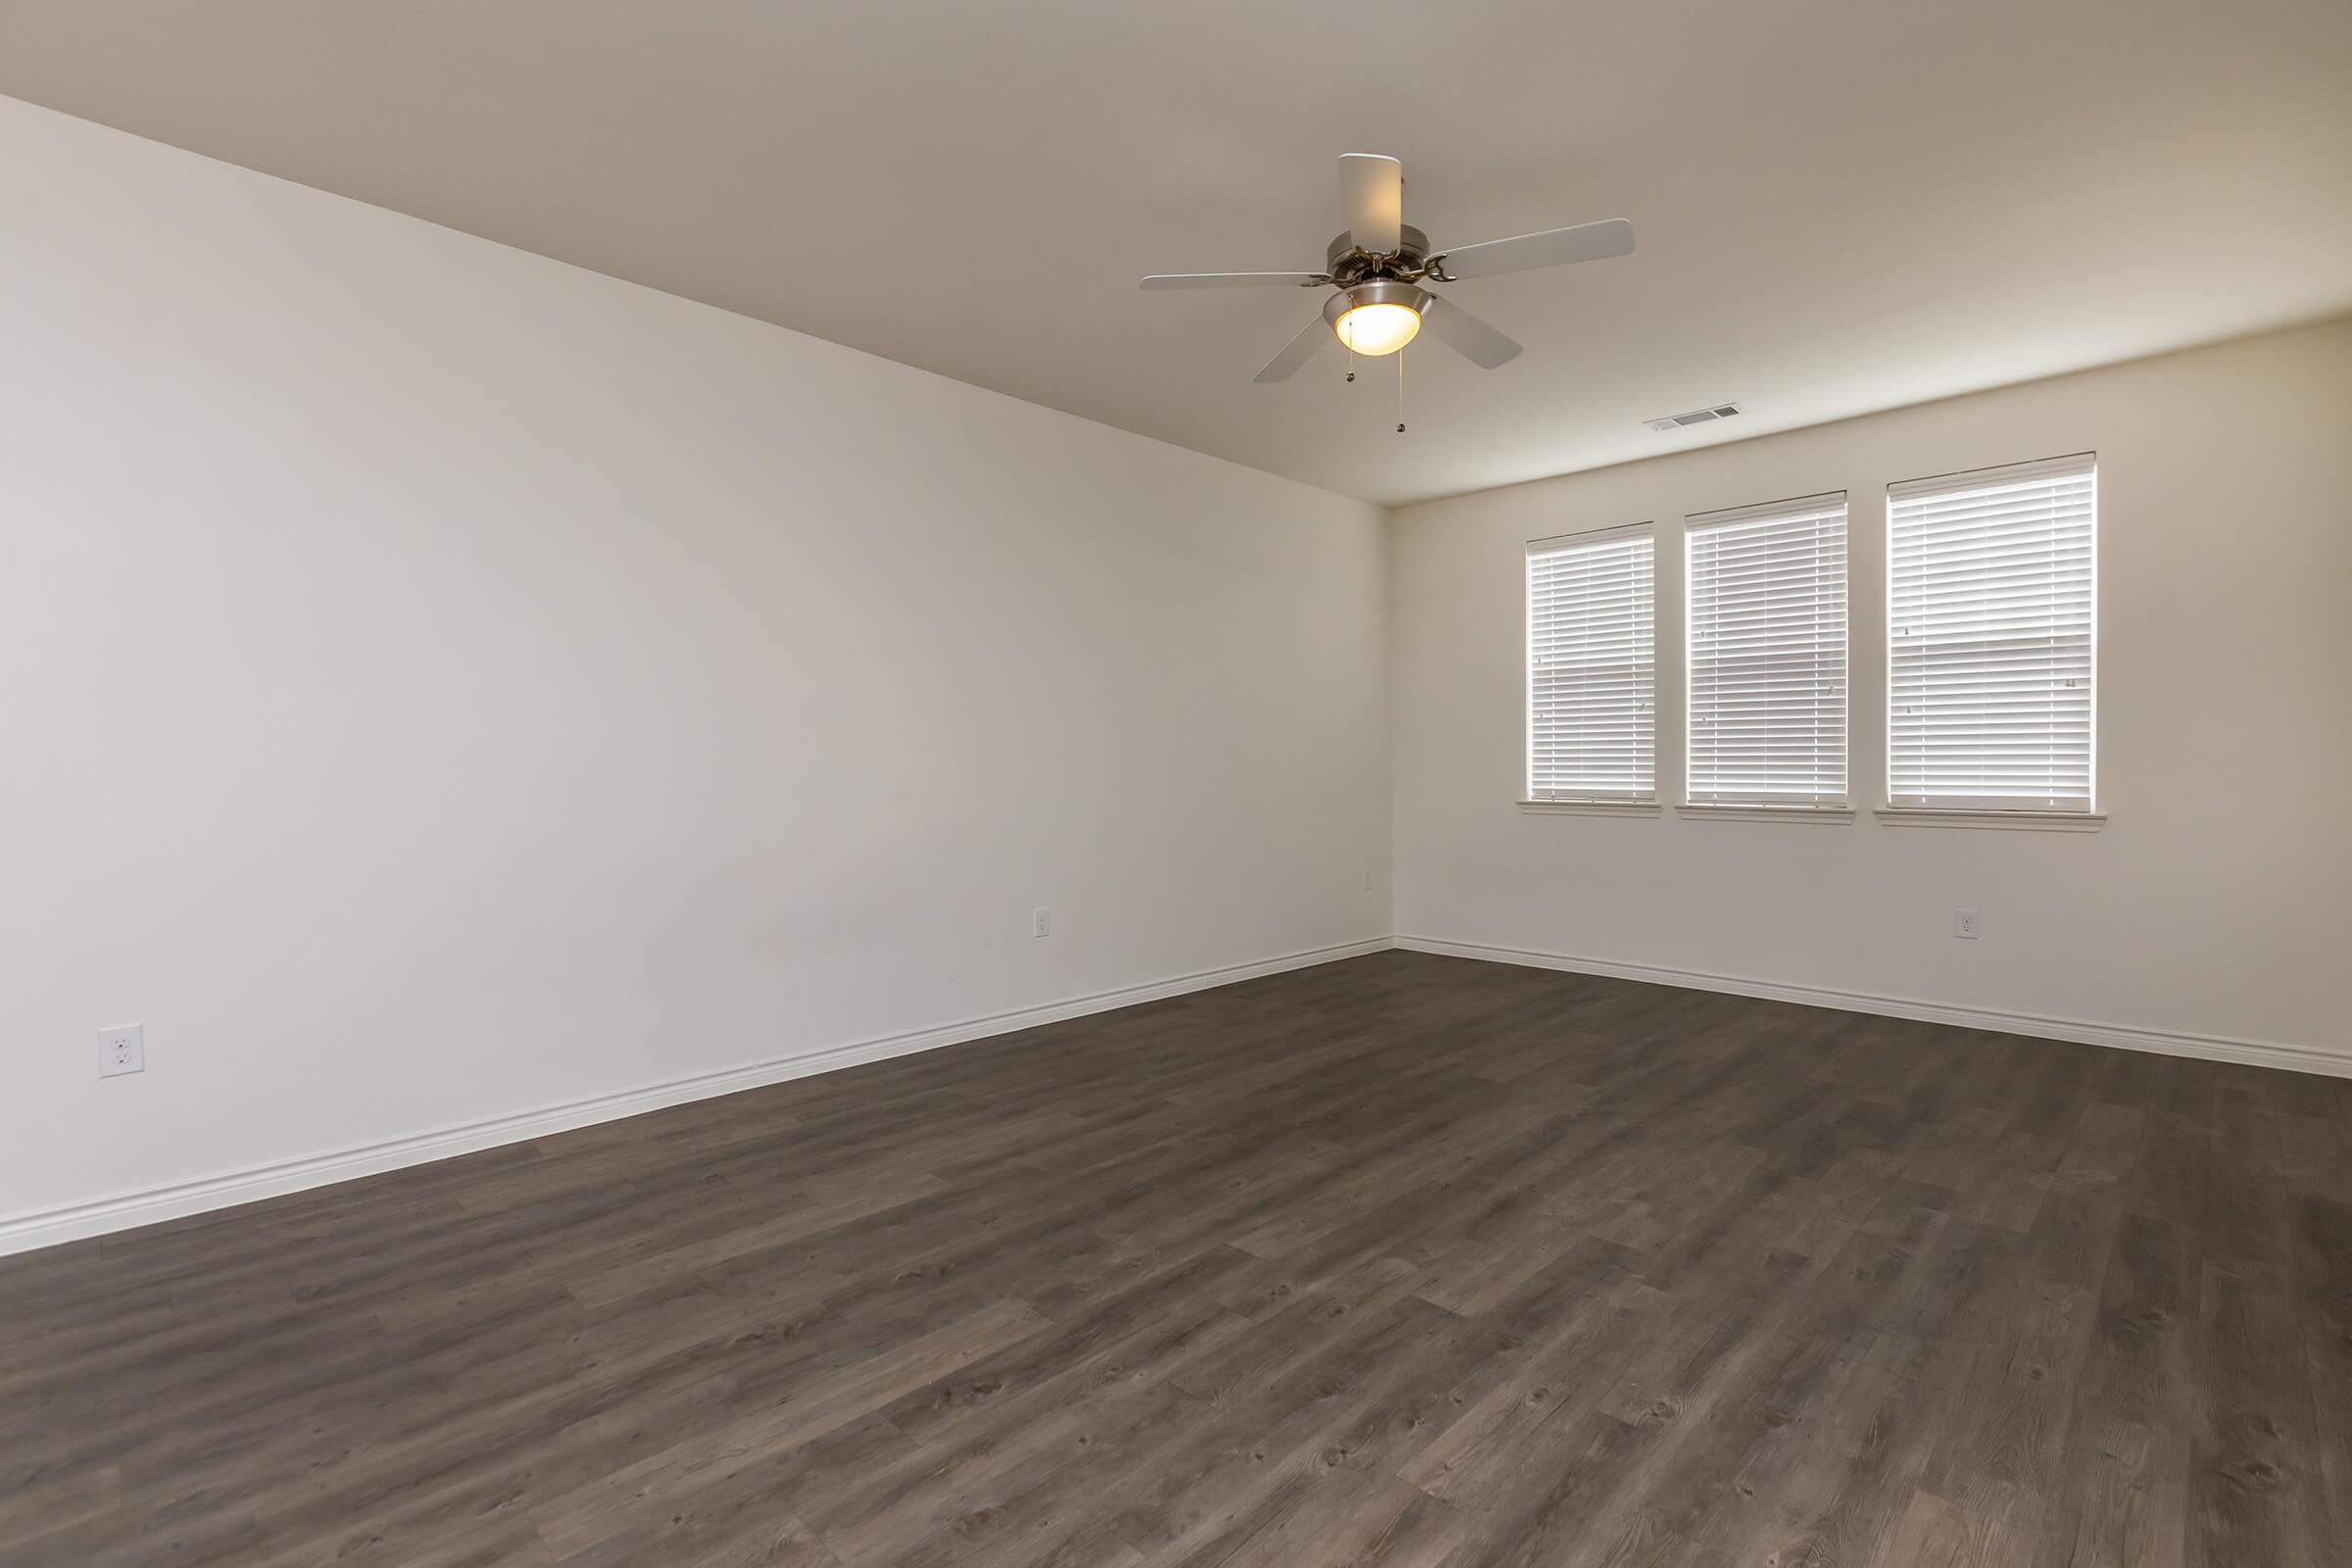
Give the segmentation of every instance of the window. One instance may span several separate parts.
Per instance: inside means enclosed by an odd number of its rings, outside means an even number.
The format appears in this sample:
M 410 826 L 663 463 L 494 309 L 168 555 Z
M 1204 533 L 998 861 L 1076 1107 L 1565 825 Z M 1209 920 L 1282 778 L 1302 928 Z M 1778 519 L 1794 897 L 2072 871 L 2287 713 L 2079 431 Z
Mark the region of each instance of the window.
M 1888 487 L 1889 713 L 1888 797 L 1890 807 L 2090 812 L 2093 799 L 2095 457 L 2085 455 Z
M 1794 807 L 1842 806 L 1847 797 L 1846 600 L 1846 505 L 1843 493 L 1694 516 L 1687 519 L 1688 621 L 1688 799 L 1693 803 Z
M 1538 542 L 1528 546 L 1529 726 L 1529 799 L 1650 802 L 1654 797 L 1653 538 L 1644 526 Z

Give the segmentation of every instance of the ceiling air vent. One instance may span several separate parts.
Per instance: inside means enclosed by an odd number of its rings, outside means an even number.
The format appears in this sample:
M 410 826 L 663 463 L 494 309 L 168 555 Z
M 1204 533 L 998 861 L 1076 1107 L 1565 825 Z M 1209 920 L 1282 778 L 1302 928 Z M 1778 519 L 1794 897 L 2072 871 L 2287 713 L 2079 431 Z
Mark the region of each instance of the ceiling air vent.
M 1670 416 L 1648 419 L 1642 422 L 1652 431 L 1671 432 L 1685 427 L 1711 422 L 1739 415 L 1741 411 L 1738 403 L 1726 403 Z

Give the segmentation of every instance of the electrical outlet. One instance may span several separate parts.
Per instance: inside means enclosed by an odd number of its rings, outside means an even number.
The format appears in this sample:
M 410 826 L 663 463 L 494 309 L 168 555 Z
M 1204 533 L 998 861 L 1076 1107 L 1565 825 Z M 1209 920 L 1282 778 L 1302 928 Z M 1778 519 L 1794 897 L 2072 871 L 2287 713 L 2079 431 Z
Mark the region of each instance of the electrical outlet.
M 1953 934 L 1956 938 L 1974 940 L 1979 937 L 1979 911 L 1973 908 L 1956 908 L 1953 912 Z
M 1045 906 L 1039 906 L 1032 909 L 1030 934 L 1034 938 L 1046 938 L 1052 935 L 1052 910 Z
M 143 1072 L 145 1065 L 143 1024 L 130 1023 L 98 1030 L 100 1052 L 99 1074 L 102 1078 Z

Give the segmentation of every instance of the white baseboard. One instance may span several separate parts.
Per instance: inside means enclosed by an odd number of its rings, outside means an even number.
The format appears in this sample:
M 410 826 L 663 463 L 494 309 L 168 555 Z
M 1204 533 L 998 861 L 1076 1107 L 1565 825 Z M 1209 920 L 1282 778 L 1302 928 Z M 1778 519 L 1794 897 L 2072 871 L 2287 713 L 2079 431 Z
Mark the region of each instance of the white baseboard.
M 264 1163 L 204 1178 L 0 1218 L 0 1256 L 270 1198 L 771 1084 L 1396 948 L 1424 953 L 1596 975 L 2063 1041 L 2351 1078 L 2352 1054 L 2306 1047 L 2111 1025 L 1489 945 L 1399 935 L 1366 940 L 1207 970 L 915 1031 L 828 1047 L 782 1058 L 294 1159 Z
M 1393 946 L 1423 953 L 1576 972 L 2076 1043 L 2351 1078 L 2352 1054 L 2316 1048 L 2180 1033 L 1990 1009 L 1591 958 L 1541 951 L 1398 935 Z
M 657 1110 L 663 1107 L 1387 950 L 1392 942 L 1382 937 L 1183 975 L 916 1031 L 838 1045 L 724 1071 L 684 1078 L 300 1158 L 264 1163 L 200 1179 L 0 1218 L 0 1255 L 141 1226 Z

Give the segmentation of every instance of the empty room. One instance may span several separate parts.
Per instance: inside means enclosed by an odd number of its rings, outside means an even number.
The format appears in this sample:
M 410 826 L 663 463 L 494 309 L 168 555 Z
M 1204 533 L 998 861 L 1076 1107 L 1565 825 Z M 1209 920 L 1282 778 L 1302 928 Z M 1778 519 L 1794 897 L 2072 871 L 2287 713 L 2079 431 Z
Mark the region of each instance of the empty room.
M 1403 4 L 532 0 L 0 0 L 0 1568 L 2341 1568 L 2352 1561 L 2352 9 L 2338 0 Z

